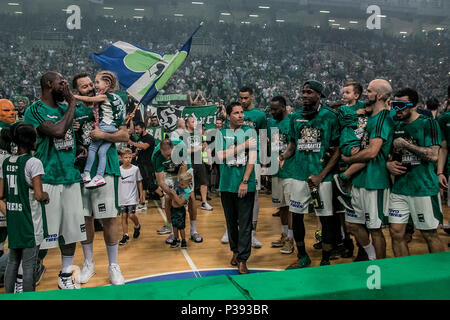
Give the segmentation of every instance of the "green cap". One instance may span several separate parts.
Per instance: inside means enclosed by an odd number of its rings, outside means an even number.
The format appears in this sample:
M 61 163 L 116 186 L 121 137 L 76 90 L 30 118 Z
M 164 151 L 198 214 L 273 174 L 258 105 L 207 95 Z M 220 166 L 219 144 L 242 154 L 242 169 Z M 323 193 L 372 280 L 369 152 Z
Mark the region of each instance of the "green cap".
M 309 85 L 311 89 L 312 89 L 322 95 L 320 96 L 324 98 L 326 97 L 323 92 L 325 88 L 324 84 L 316 80 L 307 80 L 302 86 Z

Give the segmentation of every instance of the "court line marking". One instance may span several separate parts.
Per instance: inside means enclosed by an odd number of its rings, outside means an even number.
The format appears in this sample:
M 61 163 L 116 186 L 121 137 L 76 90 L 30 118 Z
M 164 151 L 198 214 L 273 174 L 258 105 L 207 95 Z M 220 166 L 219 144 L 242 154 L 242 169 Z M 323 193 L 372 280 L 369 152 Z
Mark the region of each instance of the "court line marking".
M 201 275 L 196 266 L 187 252 L 186 249 L 181 249 L 181 251 L 190 267 L 194 273 L 194 274 L 196 278 L 201 277 Z M 166 224 L 168 223 L 168 221 L 166 215 L 162 210 L 156 200 L 153 200 L 153 201 L 156 206 L 156 207 L 160 214 L 163 218 Z

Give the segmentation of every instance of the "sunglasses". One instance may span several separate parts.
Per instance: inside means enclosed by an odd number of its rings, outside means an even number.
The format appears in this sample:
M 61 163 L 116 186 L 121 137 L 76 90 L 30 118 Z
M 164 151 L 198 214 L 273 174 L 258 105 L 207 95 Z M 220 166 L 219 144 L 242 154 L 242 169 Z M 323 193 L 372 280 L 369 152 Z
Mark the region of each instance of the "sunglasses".
M 401 111 L 407 108 L 408 107 L 413 107 L 413 103 L 405 101 L 397 100 L 392 102 L 391 103 L 391 108 L 397 111 Z

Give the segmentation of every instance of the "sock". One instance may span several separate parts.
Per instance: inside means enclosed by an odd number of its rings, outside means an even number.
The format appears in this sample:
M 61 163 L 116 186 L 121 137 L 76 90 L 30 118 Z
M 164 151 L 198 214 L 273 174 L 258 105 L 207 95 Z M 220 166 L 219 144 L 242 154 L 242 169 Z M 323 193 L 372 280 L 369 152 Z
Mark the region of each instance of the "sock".
M 305 246 L 304 244 L 302 245 L 297 244 L 298 254 L 299 257 L 303 257 L 303 256 L 307 255 Z
M 93 242 L 92 242 L 88 244 L 82 244 L 83 253 L 84 253 L 85 260 L 91 263 L 93 263 Z
M 282 225 L 282 232 L 286 234 L 288 233 L 288 225 Z
M 63 256 L 63 255 L 61 256 L 62 260 L 62 268 L 61 273 L 66 274 L 71 274 L 72 272 L 72 267 L 74 256 Z
M 287 236 L 290 240 L 291 239 L 294 237 L 293 232 L 293 230 L 292 229 L 288 229 Z
M 369 260 L 376 260 L 376 255 L 374 245 L 373 247 L 372 242 L 370 242 L 367 246 L 363 246 L 364 250 L 365 250 L 369 258 Z
M 346 173 L 341 173 L 340 176 L 343 180 L 348 180 L 348 177 L 344 174 Z
M 196 228 L 196 220 L 190 220 L 190 233 L 191 235 L 197 233 Z
M 252 221 L 252 231 L 256 231 L 257 221 Z
M 169 226 L 171 231 L 171 235 L 174 235 L 173 229 L 173 225 L 171 223 L 167 226 Z
M 109 261 L 109 265 L 113 264 L 117 264 L 118 248 L 118 244 L 116 243 L 114 244 L 106 244 L 108 259 Z
M 134 227 L 136 229 L 140 228 L 140 224 L 138 224 L 138 225 Z
M 18 276 L 19 274 L 22 278 L 23 275 L 23 272 L 22 261 L 21 261 L 18 268 Z

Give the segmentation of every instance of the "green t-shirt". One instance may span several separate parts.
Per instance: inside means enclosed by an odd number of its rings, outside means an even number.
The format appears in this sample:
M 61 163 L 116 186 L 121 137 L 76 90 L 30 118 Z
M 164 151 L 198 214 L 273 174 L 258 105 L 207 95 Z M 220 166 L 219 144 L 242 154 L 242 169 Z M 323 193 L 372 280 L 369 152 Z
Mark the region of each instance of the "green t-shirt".
M 442 136 L 442 140 L 445 140 L 447 143 L 447 150 L 450 145 L 450 111 L 447 111 L 438 117 L 437 120 L 439 123 L 441 131 Z M 450 152 L 447 157 L 447 166 L 449 169 L 450 161 Z
M 224 159 L 222 164 L 220 164 L 220 175 L 219 190 L 222 192 L 227 192 L 238 193 L 239 187 L 243 179 L 248 159 L 248 151 L 241 153 L 229 160 Z M 217 134 L 215 142 L 217 151 L 225 150 L 233 146 L 239 145 L 245 142 L 248 138 L 252 137 L 256 139 L 255 131 L 249 126 L 242 126 L 242 129 L 234 130 L 228 128 L 219 130 L 221 132 Z M 248 180 L 248 185 L 247 192 L 256 192 L 256 184 L 254 168 Z
M 179 151 L 179 157 L 183 162 L 187 164 L 187 169 L 189 169 L 193 166 L 187 162 L 187 159 L 184 153 L 186 150 L 186 145 L 182 140 L 178 139 L 170 139 L 173 143 L 174 147 L 174 152 L 171 158 L 167 159 L 163 157 L 160 151 L 160 144 L 157 145 L 154 150 L 152 156 L 152 162 L 154 170 L 158 173 L 163 172 L 172 175 L 177 175 L 180 167 L 181 163 L 177 164 L 173 162 L 172 158 L 176 155 L 175 152 Z
M 431 196 L 439 194 L 439 183 L 438 178 L 435 172 L 435 165 L 431 162 L 422 159 L 407 150 L 396 150 L 393 147 L 392 153 L 397 154 L 399 159 L 401 158 L 403 166 L 407 166 L 409 169 L 405 174 L 395 177 L 395 181 L 392 187 L 392 193 L 416 197 Z M 397 122 L 395 125 L 393 140 L 400 137 L 417 146 L 424 147 L 437 146 L 441 144 L 441 134 L 437 120 L 420 115 L 413 123 Z
M 364 133 L 367 122 L 368 117 L 364 115 L 358 115 L 357 112 L 360 109 L 365 107 L 365 101 L 358 101 L 355 105 L 351 106 L 341 106 L 338 112 L 338 117 L 340 128 L 340 138 L 339 145 L 342 153 L 346 156 L 351 156 L 351 149 L 354 147 L 359 147 L 362 137 Z
M 367 148 L 371 139 L 378 138 L 384 139 L 382 146 L 376 157 L 368 162 L 366 166 L 352 181 L 354 186 L 358 188 L 364 188 L 370 190 L 386 189 L 390 187 L 390 176 L 386 167 L 386 163 L 392 143 L 394 123 L 388 110 L 383 110 L 375 115 L 368 118 L 366 130 L 361 141 L 361 149 Z
M 104 122 L 108 124 L 112 124 L 118 128 L 124 121 L 126 111 L 126 107 L 124 101 L 120 97 L 120 96 L 114 93 L 106 93 L 107 98 L 108 96 L 109 102 L 107 103 L 102 103 L 99 107 L 99 122 Z
M 38 130 L 37 145 L 37 149 L 34 156 L 42 161 L 46 175 L 43 176 L 42 181 L 45 184 L 59 185 L 64 184 L 73 184 L 81 181 L 80 171 L 74 167 L 76 152 L 75 135 L 72 125 L 67 131 L 64 138 L 59 139 L 43 135 Z M 48 106 L 40 100 L 39 100 L 25 110 L 24 122 L 32 124 L 37 130 L 44 121 L 59 122 L 68 108 L 68 105 L 59 104 L 54 108 Z
M 278 121 L 274 119 L 268 119 L 269 138 L 271 141 L 271 154 L 275 153 L 279 155 L 284 152 L 285 152 L 290 142 L 289 134 L 290 130 L 290 119 L 292 114 L 288 114 L 284 120 Z M 272 176 L 277 177 L 284 179 L 288 178 L 292 178 L 293 173 L 295 170 L 295 157 L 291 157 L 286 159 L 282 168 L 279 168 L 277 173 Z M 278 134 L 274 136 L 272 141 L 273 128 L 278 128 Z
M 292 115 L 290 121 L 290 140 L 296 144 L 295 159 L 294 167 L 299 169 L 293 171 L 292 178 L 302 181 L 307 181 L 310 175 L 318 175 L 326 165 L 325 159 L 325 154 L 332 147 L 337 147 L 339 142 L 339 126 L 337 116 L 334 110 L 323 104 L 314 118 L 310 120 L 304 118 L 301 109 Z M 323 181 L 332 181 L 333 172 L 330 172 Z

